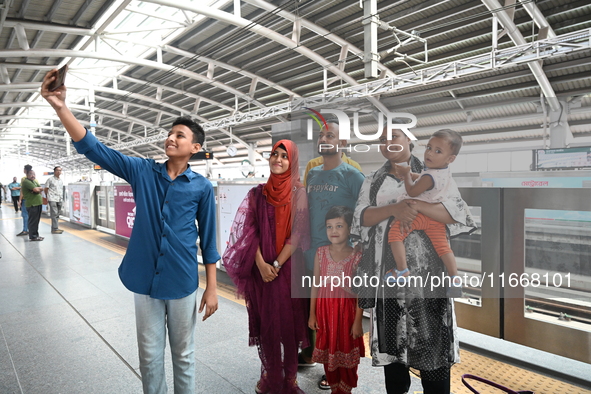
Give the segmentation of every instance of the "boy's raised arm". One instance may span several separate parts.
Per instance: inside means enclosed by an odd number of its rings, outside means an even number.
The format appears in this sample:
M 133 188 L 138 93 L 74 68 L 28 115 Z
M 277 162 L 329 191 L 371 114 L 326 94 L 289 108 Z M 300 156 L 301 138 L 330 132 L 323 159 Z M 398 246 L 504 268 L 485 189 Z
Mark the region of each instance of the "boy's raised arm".
M 71 137 L 75 142 L 80 141 L 86 134 L 86 130 L 74 116 L 65 103 L 66 93 L 66 87 L 62 86 L 54 91 L 49 91 L 48 88 L 51 82 L 57 77 L 58 71 L 57 69 L 53 69 L 46 74 L 43 80 L 41 88 L 41 95 L 53 108 L 67 131 Z

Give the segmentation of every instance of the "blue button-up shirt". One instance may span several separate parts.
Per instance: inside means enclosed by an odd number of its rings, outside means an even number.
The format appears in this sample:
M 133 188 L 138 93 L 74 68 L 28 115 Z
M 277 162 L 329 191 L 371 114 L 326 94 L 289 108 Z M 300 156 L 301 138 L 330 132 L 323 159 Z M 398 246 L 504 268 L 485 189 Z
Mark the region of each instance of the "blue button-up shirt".
M 153 160 L 126 156 L 104 145 L 92 134 L 88 132 L 83 139 L 74 143 L 77 151 L 110 172 L 126 180 L 132 188 L 136 205 L 136 218 L 127 250 L 119 269 L 119 275 L 122 282 L 130 291 L 151 296 L 157 299 L 176 299 L 184 297 L 194 292 L 198 286 L 197 246 L 196 241 L 199 234 L 202 257 L 205 264 L 216 263 L 220 258 L 216 248 L 216 223 L 215 202 L 212 185 L 206 178 L 194 172 L 188 167 L 186 171 L 173 180 L 168 175 L 165 163 L 157 163 Z M 197 219 L 199 230 L 195 227 L 195 219 Z

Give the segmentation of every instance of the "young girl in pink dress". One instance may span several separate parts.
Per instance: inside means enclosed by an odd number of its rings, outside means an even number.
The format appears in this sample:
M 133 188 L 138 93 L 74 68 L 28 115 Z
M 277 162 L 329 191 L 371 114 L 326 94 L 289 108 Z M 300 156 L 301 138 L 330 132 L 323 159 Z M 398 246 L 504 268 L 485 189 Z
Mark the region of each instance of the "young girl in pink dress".
M 317 332 L 315 348 L 313 354 L 313 361 L 324 364 L 325 373 L 332 393 L 351 393 L 352 389 L 357 386 L 357 370 L 360 359 L 365 353 L 362 323 L 362 309 L 358 307 L 357 298 L 351 291 L 352 278 L 362 255 L 349 245 L 350 228 L 354 211 L 344 206 L 335 206 L 330 209 L 325 218 L 328 238 L 331 244 L 318 248 L 314 262 L 314 276 L 311 297 L 309 327 Z

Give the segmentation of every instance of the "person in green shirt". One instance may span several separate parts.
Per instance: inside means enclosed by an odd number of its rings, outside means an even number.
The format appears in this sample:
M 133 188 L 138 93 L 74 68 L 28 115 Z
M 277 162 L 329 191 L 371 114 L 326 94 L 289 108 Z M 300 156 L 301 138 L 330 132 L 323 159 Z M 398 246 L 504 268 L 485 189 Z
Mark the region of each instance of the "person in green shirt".
M 36 178 L 36 174 L 32 169 L 26 172 L 27 178 L 21 183 L 21 189 L 25 203 L 28 215 L 29 239 L 31 241 L 41 241 L 45 238 L 39 236 L 38 229 L 40 219 L 42 210 L 42 206 L 43 200 L 41 194 L 42 190 L 43 190 Z
M 22 190 L 22 184 L 26 179 L 26 175 L 29 170 L 32 170 L 32 166 L 28 164 L 24 166 L 23 172 L 25 175 L 21 180 L 20 185 L 21 183 L 21 192 L 19 198 L 18 204 L 20 208 L 22 218 L 23 226 L 23 230 L 16 236 L 25 236 L 29 234 L 28 225 L 28 213 L 26 207 L 26 201 L 24 198 L 24 193 Z

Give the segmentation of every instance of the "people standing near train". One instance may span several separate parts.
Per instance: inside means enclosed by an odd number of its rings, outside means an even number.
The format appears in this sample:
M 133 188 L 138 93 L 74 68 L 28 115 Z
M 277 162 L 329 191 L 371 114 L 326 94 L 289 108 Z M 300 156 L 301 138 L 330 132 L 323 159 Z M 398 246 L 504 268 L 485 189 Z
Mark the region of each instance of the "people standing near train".
M 373 366 L 384 366 L 386 390 L 388 394 L 405 394 L 410 386 L 409 366 L 421 370 L 421 381 L 425 394 L 445 394 L 450 392 L 450 367 L 459 361 L 459 351 L 453 304 L 453 300 L 445 297 L 445 288 L 407 287 L 370 286 L 356 288 L 360 307 L 371 310 L 370 346 Z M 412 143 L 401 130 L 393 130 L 389 140 L 385 129 L 379 140 L 382 154 L 388 160 L 382 167 L 368 176 L 361 189 L 354 216 L 352 232 L 363 243 L 363 256 L 357 272 L 358 276 L 383 278 L 387 271 L 396 267 L 387 239 L 388 230 L 394 220 L 400 220 L 403 229 L 408 229 L 419 212 L 439 222 L 446 223 L 450 236 L 470 231 L 475 226 L 466 204 L 462 199 L 457 188 L 450 188 L 449 197 L 440 203 L 431 204 L 422 201 L 408 200 L 396 202 L 398 197 L 405 191 L 402 175 L 398 173 L 396 164 L 405 163 L 417 174 L 424 168 L 419 159 L 411 155 Z M 444 266 L 426 235 L 420 230 L 409 234 L 405 241 L 407 263 L 414 277 L 442 276 Z
M 339 140 L 339 127 L 337 123 L 328 122 L 326 126 L 320 130 L 317 144 L 319 153 L 323 159 L 323 164 L 312 168 L 307 175 L 306 187 L 310 209 L 310 225 L 311 247 L 306 253 L 306 268 L 311 276 L 317 247 L 330 244 L 326 231 L 324 218 L 330 208 L 335 205 L 341 205 L 354 209 L 364 177 L 358 169 L 342 161 L 341 152 L 346 148 L 347 140 Z M 311 359 L 314 347 L 315 333 L 310 331 L 311 346 L 303 350 L 299 357 L 299 366 L 313 366 Z M 325 390 L 331 388 L 323 375 L 318 385 Z
M 119 275 L 125 287 L 134 293 L 137 334 L 141 374 L 144 393 L 151 394 L 167 392 L 164 362 L 167 329 L 171 349 L 174 375 L 174 393 L 195 393 L 195 337 L 198 278 L 197 248 L 196 241 L 200 240 L 201 253 L 206 273 L 206 285 L 198 312 L 205 310 L 204 321 L 218 309 L 216 289 L 216 263 L 220 258 L 216 248 L 216 223 L 215 202 L 212 184 L 202 176 L 192 171 L 188 163 L 191 156 L 200 150 L 205 138 L 202 128 L 188 117 L 176 118 L 163 146 L 168 159 L 165 163 L 157 163 L 153 160 L 127 156 L 104 145 L 78 122 L 65 103 L 67 87 L 63 86 L 54 91 L 47 90 L 50 84 L 56 77 L 59 70 L 55 69 L 45 75 L 40 93 L 53 108 L 71 137 L 78 152 L 110 172 L 129 182 L 132 188 L 136 205 L 135 223 L 126 253 L 119 268 Z
M 22 183 L 27 179 L 26 175 L 28 171 L 32 170 L 32 166 L 28 164 L 24 166 L 24 171 L 25 176 L 21 180 L 21 192 L 19 198 L 19 207 L 20 207 L 23 224 L 23 228 L 21 232 L 16 235 L 21 236 L 29 235 L 28 218 L 28 212 L 26 208 L 26 201 L 24 198 L 24 194 L 22 188 Z
M 11 193 L 11 196 L 13 203 L 16 214 L 19 210 L 19 199 L 21 191 L 21 184 L 17 181 L 17 177 L 15 176 L 10 184 L 8 184 L 8 187 Z
M 63 169 L 59 166 L 54 167 L 54 175 L 48 179 L 45 184 L 45 191 L 47 198 L 50 212 L 51 222 L 51 230 L 52 234 L 60 234 L 64 231 L 59 229 L 59 217 L 62 207 L 62 203 L 64 199 L 63 194 L 63 182 L 60 178 Z
M 261 374 L 254 391 L 258 393 L 270 393 L 279 394 L 304 393 L 297 385 L 298 351 L 300 346 L 308 346 L 307 328 L 308 316 L 307 299 L 292 296 L 292 278 L 300 275 L 293 271 L 303 268 L 302 251 L 309 247 L 309 229 L 307 196 L 299 175 L 298 150 L 296 144 L 288 140 L 280 140 L 274 146 L 269 161 L 270 175 L 268 182 L 251 189 L 239 207 L 230 232 L 230 240 L 222 259 L 227 272 L 236 285 L 238 295 L 245 298 L 249 320 L 249 345 L 258 347 L 261 364 Z
M 25 205 L 28 215 L 28 233 L 30 241 L 43 241 L 44 238 L 39 236 L 38 229 L 42 211 L 43 199 L 41 193 L 43 190 L 36 178 L 36 173 L 32 169 L 27 172 L 27 177 L 21 184 L 21 188 Z

